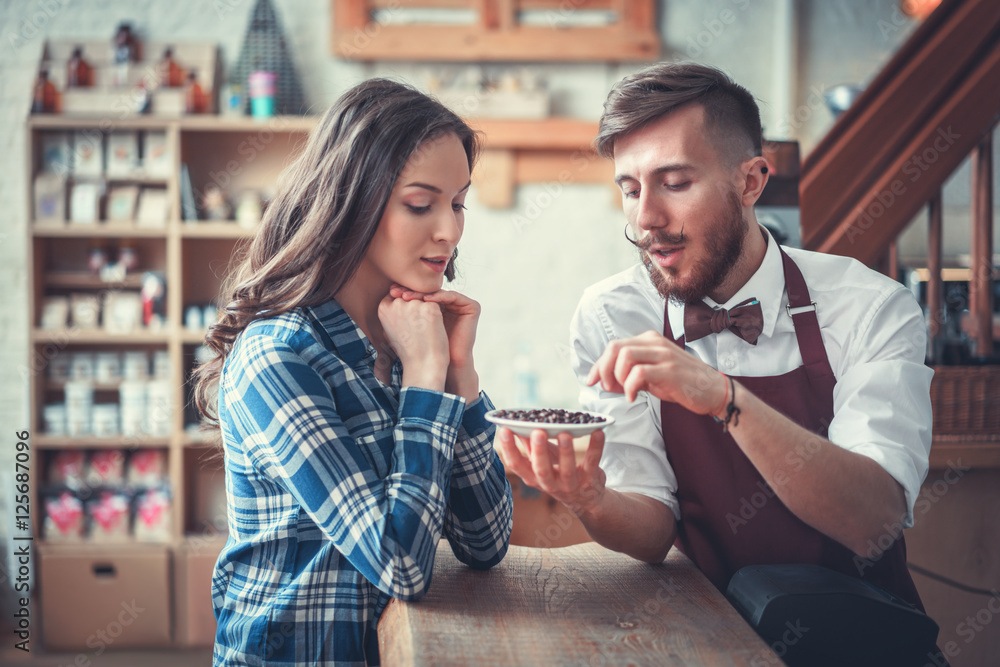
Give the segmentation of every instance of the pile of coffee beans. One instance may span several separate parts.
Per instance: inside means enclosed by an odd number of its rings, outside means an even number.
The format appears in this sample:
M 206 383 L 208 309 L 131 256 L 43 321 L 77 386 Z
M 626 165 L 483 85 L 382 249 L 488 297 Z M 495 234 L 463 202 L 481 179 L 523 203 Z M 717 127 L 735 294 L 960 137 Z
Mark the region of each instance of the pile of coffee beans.
M 531 409 L 529 410 L 498 410 L 494 413 L 496 417 L 506 419 L 521 421 L 551 424 L 581 424 L 602 423 L 607 421 L 605 418 L 583 412 L 558 409 Z

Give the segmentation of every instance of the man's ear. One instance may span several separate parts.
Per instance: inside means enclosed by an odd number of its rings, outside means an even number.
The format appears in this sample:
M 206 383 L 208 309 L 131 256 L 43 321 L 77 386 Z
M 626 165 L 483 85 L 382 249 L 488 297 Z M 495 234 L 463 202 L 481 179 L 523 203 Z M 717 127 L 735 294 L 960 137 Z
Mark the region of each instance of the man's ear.
M 769 175 L 769 166 L 765 158 L 757 156 L 741 164 L 740 170 L 744 177 L 743 188 L 741 194 L 741 204 L 745 207 L 752 207 L 759 198 L 768 181 Z

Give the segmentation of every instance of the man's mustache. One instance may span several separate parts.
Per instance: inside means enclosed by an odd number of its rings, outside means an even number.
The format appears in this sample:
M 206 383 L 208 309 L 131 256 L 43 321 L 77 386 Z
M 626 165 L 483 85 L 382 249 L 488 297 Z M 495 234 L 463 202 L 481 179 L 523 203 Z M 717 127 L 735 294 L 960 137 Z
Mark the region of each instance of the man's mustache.
M 652 230 L 643 237 L 634 241 L 630 240 L 639 250 L 648 251 L 653 245 L 674 246 L 683 245 L 685 238 L 682 227 L 681 233 L 674 234 L 660 230 Z

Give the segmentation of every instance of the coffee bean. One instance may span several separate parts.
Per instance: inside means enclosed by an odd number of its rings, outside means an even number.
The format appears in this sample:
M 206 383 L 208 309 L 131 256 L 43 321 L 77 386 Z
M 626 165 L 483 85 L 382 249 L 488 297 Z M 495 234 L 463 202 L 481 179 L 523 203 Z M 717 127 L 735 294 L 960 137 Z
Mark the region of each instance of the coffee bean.
M 561 409 L 532 409 L 528 410 L 496 410 L 495 417 L 520 421 L 551 424 L 593 424 L 607 422 L 605 418 L 578 411 L 569 411 Z

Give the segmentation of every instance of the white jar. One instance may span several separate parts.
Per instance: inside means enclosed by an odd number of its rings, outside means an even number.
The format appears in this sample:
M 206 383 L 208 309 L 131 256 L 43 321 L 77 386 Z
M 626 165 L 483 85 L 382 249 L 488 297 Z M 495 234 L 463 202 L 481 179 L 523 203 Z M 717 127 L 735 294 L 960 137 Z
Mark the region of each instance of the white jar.
M 147 404 L 145 430 L 148 434 L 157 437 L 166 437 L 170 435 L 173 416 L 173 388 L 169 381 L 158 380 L 147 383 Z
M 95 355 L 95 379 L 97 383 L 104 384 L 114 384 L 119 382 L 122 378 L 122 361 L 121 354 L 117 352 L 100 352 Z
M 95 437 L 114 437 L 120 435 L 121 430 L 119 424 L 120 412 L 118 403 L 105 403 L 103 404 L 94 404 L 92 412 L 92 432 Z
M 43 412 L 43 421 L 46 434 L 53 436 L 65 436 L 67 432 L 67 418 L 66 405 L 62 403 L 44 405 Z
M 48 379 L 57 382 L 64 382 L 70 379 L 70 374 L 72 362 L 72 354 L 64 350 L 60 350 L 54 354 L 48 361 L 47 370 Z
M 148 379 L 149 375 L 149 357 L 148 352 L 141 350 L 132 350 L 123 353 L 123 358 L 122 375 L 124 380 L 129 381 L 140 381 Z
M 71 380 L 85 380 L 90 381 L 94 379 L 95 375 L 95 354 L 91 352 L 75 352 L 71 354 L 70 371 L 69 375 Z
M 202 309 L 196 305 L 189 305 L 185 312 L 184 323 L 187 330 L 195 332 L 200 332 L 204 326 Z
M 147 381 L 124 380 L 119 387 L 119 397 L 121 434 L 127 436 L 137 436 L 145 433 L 148 408 L 147 391 Z
M 153 354 L 153 377 L 158 380 L 169 380 L 171 376 L 171 366 L 169 352 L 166 350 L 156 350 Z
M 94 390 L 91 381 L 69 381 L 64 384 L 66 419 L 66 434 L 74 437 L 90 435 L 92 427 L 92 413 Z

